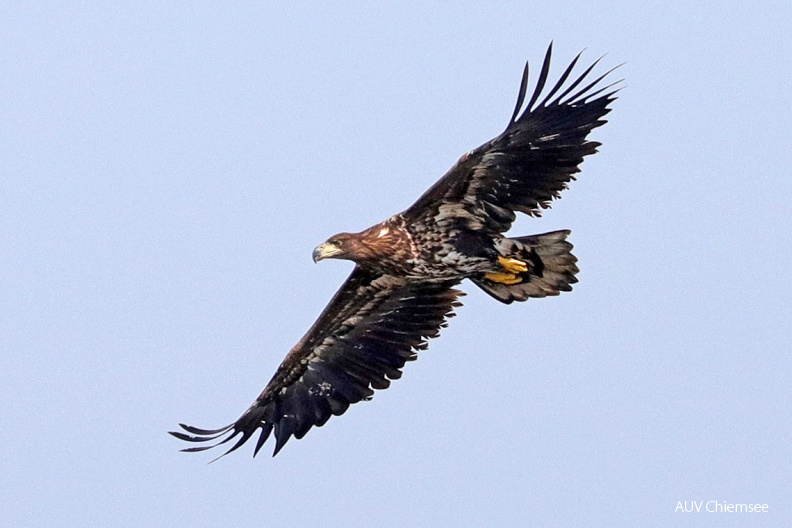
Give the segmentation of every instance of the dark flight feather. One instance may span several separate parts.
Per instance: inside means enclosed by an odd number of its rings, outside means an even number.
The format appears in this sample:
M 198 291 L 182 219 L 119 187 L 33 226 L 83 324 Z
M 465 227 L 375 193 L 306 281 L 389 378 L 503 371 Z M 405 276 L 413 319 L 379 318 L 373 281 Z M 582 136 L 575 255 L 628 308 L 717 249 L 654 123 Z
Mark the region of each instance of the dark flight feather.
M 540 74 L 534 93 L 526 108 L 526 112 L 530 112 L 532 109 L 535 102 L 544 88 L 549 73 L 550 61 L 552 54 L 552 42 L 548 47 Z

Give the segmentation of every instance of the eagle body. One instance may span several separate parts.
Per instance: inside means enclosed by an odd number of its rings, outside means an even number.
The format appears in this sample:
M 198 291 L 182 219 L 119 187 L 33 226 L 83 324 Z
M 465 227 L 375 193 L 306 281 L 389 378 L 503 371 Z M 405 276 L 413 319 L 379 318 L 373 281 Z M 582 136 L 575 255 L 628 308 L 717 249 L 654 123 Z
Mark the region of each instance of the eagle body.
M 359 233 L 354 234 L 340 233 L 317 248 L 314 254 L 315 262 L 327 258 L 343 258 L 352 260 L 359 265 L 382 273 L 417 281 L 461 280 L 474 274 L 497 270 L 496 251 L 493 237 L 463 228 L 450 228 L 429 222 L 411 223 L 400 213 Z M 337 253 L 335 248 L 340 245 L 341 252 Z
M 171 432 L 179 439 L 194 443 L 217 442 L 184 449 L 197 452 L 237 439 L 224 455 L 235 450 L 259 431 L 254 456 L 272 434 L 275 438 L 274 455 L 293 437 L 302 438 L 313 426 L 321 426 L 333 415 L 343 414 L 352 403 L 370 399 L 376 389 L 384 389 L 401 376 L 405 363 L 414 359 L 448 322 L 464 294 L 456 287 L 466 278 L 500 302 L 509 303 L 570 291 L 578 270 L 566 230 L 519 237 L 506 236 L 518 212 L 538 217 L 574 178 L 584 157 L 595 153 L 599 143 L 587 140 L 589 132 L 602 124 L 618 89 L 599 84 L 611 71 L 589 80 L 596 61 L 581 73 L 571 76 L 580 56 L 574 59 L 545 94 L 553 45 L 547 51 L 536 85 L 527 105 L 528 67 L 526 63 L 514 113 L 503 133 L 465 155 L 409 208 L 359 233 L 337 233 L 313 251 L 314 262 L 329 258 L 352 260 L 356 267 L 305 336 L 290 350 L 261 394 L 236 422 L 217 429 L 202 429 L 180 423 L 184 432 Z

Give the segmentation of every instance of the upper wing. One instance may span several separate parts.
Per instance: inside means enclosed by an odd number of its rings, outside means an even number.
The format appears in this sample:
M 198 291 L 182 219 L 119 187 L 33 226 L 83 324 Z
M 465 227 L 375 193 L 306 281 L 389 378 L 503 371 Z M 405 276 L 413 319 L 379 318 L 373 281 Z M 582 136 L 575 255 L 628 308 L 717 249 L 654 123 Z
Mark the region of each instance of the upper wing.
M 240 438 L 224 455 L 243 445 L 259 428 L 261 432 L 254 452 L 255 456 L 274 428 L 276 443 L 274 457 L 292 435 L 301 439 L 312 426 L 321 426 L 333 415 L 340 415 L 353 403 L 370 398 L 374 389 L 388 388 L 390 380 L 399 378 L 405 361 L 415 360 L 415 350 L 425 349 L 429 338 L 437 336 L 447 317 L 453 316 L 453 308 L 462 304 L 456 300 L 464 293 L 452 288 L 458 281 L 431 283 L 412 283 L 400 278 L 370 272 L 357 267 L 308 332 L 288 354 L 267 386 L 251 407 L 233 424 L 214 430 L 206 430 L 180 424 L 190 434 L 171 432 L 175 437 L 192 442 L 206 442 L 230 434 L 216 444 L 185 449 L 184 451 L 201 451 L 228 442 L 241 433 Z
M 615 83 L 601 87 L 597 86 L 610 71 L 589 82 L 587 78 L 598 60 L 571 82 L 567 82 L 580 54 L 570 64 L 553 87 L 538 104 L 548 76 L 552 51 L 552 42 L 547 51 L 536 87 L 527 105 L 523 108 L 528 80 L 528 68 L 526 64 L 515 110 L 507 128 L 502 134 L 464 156 L 412 206 L 403 213 L 408 219 L 451 223 L 462 222 L 470 229 L 499 233 L 508 231 L 517 211 L 539 216 L 542 208 L 547 208 L 574 177 L 584 156 L 595 153 L 600 143 L 585 141 L 589 131 L 607 122 L 602 118 L 611 110 L 606 106 L 614 100 L 617 89 L 608 91 Z

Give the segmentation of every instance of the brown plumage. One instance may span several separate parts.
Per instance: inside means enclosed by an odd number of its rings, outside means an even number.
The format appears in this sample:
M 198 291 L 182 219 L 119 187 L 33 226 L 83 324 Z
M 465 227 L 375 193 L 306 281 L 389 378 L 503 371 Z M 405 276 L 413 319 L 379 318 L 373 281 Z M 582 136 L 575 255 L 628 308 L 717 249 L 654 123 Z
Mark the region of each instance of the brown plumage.
M 513 238 L 504 237 L 518 212 L 538 216 L 575 176 L 584 157 L 594 153 L 599 144 L 586 139 L 591 130 L 602 125 L 617 90 L 598 86 L 608 72 L 588 82 L 594 63 L 572 81 L 568 81 L 580 55 L 566 68 L 553 88 L 543 95 L 550 64 L 552 45 L 548 48 L 535 90 L 524 106 L 529 74 L 526 65 L 514 113 L 504 133 L 465 155 L 411 207 L 360 233 L 335 235 L 314 250 L 314 261 L 330 257 L 355 261 L 355 269 L 305 336 L 290 351 L 260 396 L 236 422 L 218 429 L 206 430 L 180 424 L 186 432 L 171 432 L 175 437 L 191 442 L 219 441 L 215 444 L 184 449 L 199 452 L 239 437 L 226 453 L 236 450 L 260 429 L 254 456 L 274 431 L 276 455 L 291 436 L 302 438 L 312 426 L 322 426 L 331 416 L 343 414 L 350 404 L 372 397 L 374 389 L 382 389 L 401 376 L 401 368 L 427 346 L 427 340 L 437 336 L 464 294 L 455 288 L 466 277 L 499 301 L 508 303 L 570 291 L 578 269 L 565 231 Z

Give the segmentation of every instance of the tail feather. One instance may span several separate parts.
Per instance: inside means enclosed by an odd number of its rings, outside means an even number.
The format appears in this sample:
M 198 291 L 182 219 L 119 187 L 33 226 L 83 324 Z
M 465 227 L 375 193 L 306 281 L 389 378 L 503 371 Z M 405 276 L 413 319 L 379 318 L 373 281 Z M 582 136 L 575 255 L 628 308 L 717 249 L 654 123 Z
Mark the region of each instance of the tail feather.
M 579 270 L 576 264 L 577 259 L 571 252 L 573 245 L 565 240 L 570 233 L 569 229 L 537 235 L 501 239 L 496 246 L 502 256 L 521 260 L 528 264 L 528 270 L 518 275 L 521 281 L 515 284 L 505 284 L 490 280 L 485 277 L 472 279 L 474 283 L 494 298 L 506 304 L 516 301 L 524 301 L 532 297 L 558 296 L 561 291 L 572 291 L 572 284 L 577 282 L 575 275 Z

